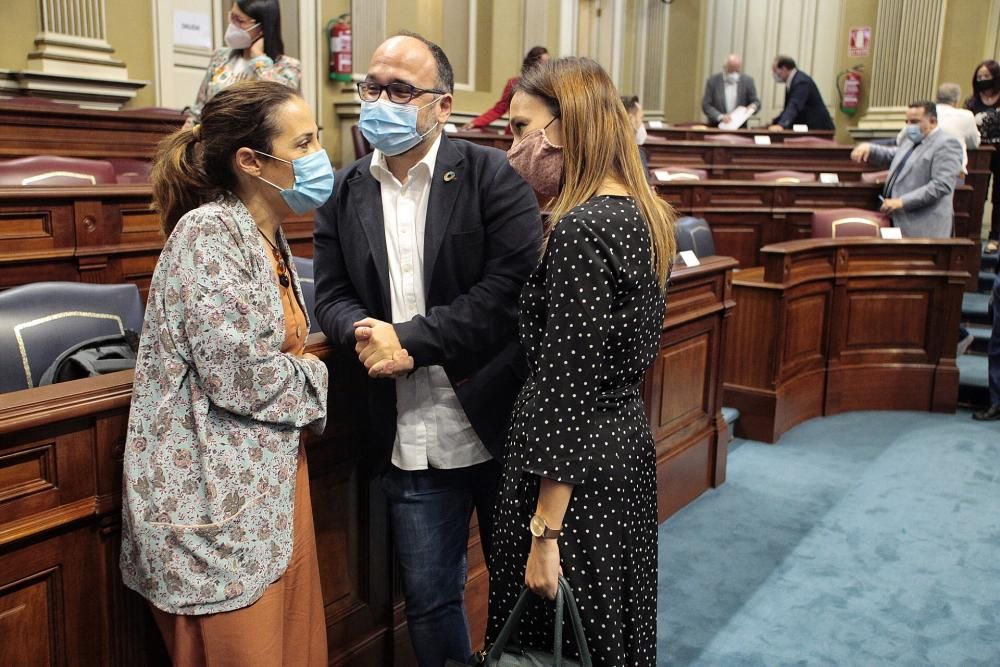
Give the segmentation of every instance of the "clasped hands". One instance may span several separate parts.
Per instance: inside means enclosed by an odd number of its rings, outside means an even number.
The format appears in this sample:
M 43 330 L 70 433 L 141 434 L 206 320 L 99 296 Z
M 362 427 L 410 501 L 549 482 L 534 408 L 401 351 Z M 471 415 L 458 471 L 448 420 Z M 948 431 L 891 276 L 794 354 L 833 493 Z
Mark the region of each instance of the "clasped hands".
M 353 324 L 356 342 L 355 350 L 368 372 L 370 378 L 396 378 L 408 373 L 414 369 L 414 360 L 402 347 L 394 328 L 391 324 L 372 318 L 366 318 Z

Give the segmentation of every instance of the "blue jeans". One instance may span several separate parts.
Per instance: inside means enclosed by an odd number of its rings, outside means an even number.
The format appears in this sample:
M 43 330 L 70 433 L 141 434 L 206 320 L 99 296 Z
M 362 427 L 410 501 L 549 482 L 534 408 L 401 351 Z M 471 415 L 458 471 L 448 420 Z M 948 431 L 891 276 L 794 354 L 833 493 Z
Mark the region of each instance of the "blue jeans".
M 467 548 L 472 510 L 477 510 L 483 551 L 488 565 L 493 512 L 501 469 L 495 460 L 473 466 L 449 470 L 433 469 L 417 471 L 403 471 L 393 466 L 382 476 L 381 485 L 388 499 L 395 547 L 405 595 L 408 628 L 419 667 L 442 667 L 448 657 L 465 663 L 472 654 L 464 605 L 464 591 L 467 572 Z

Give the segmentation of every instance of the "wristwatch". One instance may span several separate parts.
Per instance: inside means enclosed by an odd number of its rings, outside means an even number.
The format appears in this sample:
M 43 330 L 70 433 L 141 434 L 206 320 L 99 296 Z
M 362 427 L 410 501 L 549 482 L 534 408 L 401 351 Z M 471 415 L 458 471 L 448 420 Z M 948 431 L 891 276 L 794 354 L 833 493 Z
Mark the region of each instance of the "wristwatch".
M 529 530 L 534 537 L 544 539 L 556 539 L 561 535 L 562 529 L 555 529 L 548 527 L 544 518 L 540 514 L 536 514 L 531 517 L 529 524 Z

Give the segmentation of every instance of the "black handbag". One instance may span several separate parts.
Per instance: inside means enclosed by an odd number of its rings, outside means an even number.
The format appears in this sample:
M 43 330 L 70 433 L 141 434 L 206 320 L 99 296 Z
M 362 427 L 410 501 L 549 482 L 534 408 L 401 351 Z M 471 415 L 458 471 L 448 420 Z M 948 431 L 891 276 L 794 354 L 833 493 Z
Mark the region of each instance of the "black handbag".
M 486 653 L 477 653 L 470 664 L 488 667 L 591 667 L 592 664 L 578 608 L 570 586 L 564 577 L 560 576 L 556 596 L 553 651 L 551 653 L 532 649 L 522 649 L 517 644 L 517 634 L 522 614 L 530 601 L 532 593 L 526 588 L 522 592 L 492 647 Z M 568 609 L 569 616 L 580 658 L 579 662 L 563 658 L 562 653 L 562 634 L 564 609 Z

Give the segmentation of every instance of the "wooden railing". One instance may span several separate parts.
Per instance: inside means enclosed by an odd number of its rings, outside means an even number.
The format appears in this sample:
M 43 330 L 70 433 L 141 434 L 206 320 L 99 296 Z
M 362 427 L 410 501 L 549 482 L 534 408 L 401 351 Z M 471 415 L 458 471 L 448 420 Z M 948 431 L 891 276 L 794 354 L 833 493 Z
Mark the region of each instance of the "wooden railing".
M 130 665 L 165 665 L 165 654 L 144 600 L 122 586 L 118 567 L 123 450 L 132 390 L 132 371 L 0 395 L 0 627 L 5 638 L 18 637 L 18 641 L 0 641 L 0 664 Z M 327 624 L 330 665 L 412 664 L 398 577 L 393 564 L 385 498 L 366 472 L 363 415 L 367 414 L 364 370 L 350 352 L 331 348 L 322 334 L 313 334 L 306 349 L 327 362 L 330 371 L 329 420 L 325 435 L 307 439 L 314 519 Z M 700 493 L 724 481 L 727 433 L 720 411 L 721 369 L 729 313 L 733 259 L 705 257 L 702 266 L 675 270 L 658 355 L 643 387 L 656 445 L 660 519 L 664 519 Z M 481 644 L 485 628 L 488 579 L 475 526 L 469 544 L 469 569 L 466 601 L 474 646 Z
M 967 255 L 979 248 L 967 239 L 909 239 L 890 241 L 875 239 L 851 238 L 791 241 L 763 247 L 763 266 L 741 271 L 734 277 L 733 296 L 738 305 L 729 328 L 724 363 L 724 404 L 741 410 L 736 435 L 772 443 L 791 427 L 809 418 L 854 410 L 915 410 L 953 412 L 957 403 L 958 375 L 955 358 Z

